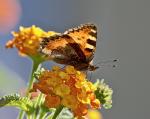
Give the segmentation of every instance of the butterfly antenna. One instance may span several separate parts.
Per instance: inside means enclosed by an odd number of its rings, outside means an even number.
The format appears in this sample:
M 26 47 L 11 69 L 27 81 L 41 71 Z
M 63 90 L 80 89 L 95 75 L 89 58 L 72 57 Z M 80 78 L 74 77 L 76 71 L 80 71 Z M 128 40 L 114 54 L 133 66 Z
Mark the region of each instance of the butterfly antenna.
M 111 60 L 101 61 L 95 64 L 97 65 L 94 66 L 103 66 L 107 65 L 108 66 L 112 66 L 114 69 L 116 66 L 114 63 L 118 62 L 118 59 L 115 59 Z

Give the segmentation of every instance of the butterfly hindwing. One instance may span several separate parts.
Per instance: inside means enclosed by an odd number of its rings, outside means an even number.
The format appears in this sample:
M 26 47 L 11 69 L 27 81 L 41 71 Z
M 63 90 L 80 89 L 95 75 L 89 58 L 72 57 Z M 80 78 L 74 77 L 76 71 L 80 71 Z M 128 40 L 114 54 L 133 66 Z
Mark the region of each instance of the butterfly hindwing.
M 70 42 L 74 42 L 74 41 L 70 36 L 63 34 L 61 34 L 57 35 L 59 34 L 52 36 L 43 38 L 43 39 L 40 45 L 41 47 L 40 48 L 41 52 L 45 54 L 50 56 L 53 50 L 62 48 L 62 49 L 66 47 L 69 42 L 72 43 Z

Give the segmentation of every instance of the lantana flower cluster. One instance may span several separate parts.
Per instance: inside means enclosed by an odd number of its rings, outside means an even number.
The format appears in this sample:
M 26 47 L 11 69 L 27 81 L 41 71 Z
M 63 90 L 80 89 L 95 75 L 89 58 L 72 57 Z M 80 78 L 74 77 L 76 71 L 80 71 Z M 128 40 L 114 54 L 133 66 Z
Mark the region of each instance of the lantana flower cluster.
M 12 34 L 14 37 L 13 39 L 8 41 L 6 45 L 6 48 L 11 48 L 15 47 L 19 50 L 19 54 L 22 56 L 27 56 L 25 55 L 32 56 L 37 55 L 39 54 L 38 50 L 39 48 L 40 42 L 42 39 L 42 37 L 48 37 L 53 35 L 57 33 L 56 32 L 50 31 L 46 32 L 40 28 L 35 26 L 34 24 L 33 26 L 29 27 L 22 27 L 22 25 L 19 29 L 19 32 L 12 32 Z
M 86 79 L 86 75 L 82 72 L 78 71 L 72 66 L 67 66 L 63 69 L 57 66 L 55 66 L 51 69 L 53 70 L 46 70 L 44 71 L 39 75 L 38 82 L 34 83 L 33 87 L 35 91 L 36 90 L 39 90 L 46 95 L 45 100 L 45 105 L 49 108 L 56 108 L 61 105 L 66 107 L 70 109 L 74 114 L 77 117 L 81 117 L 87 114 L 88 108 L 90 107 L 96 109 L 100 108 L 100 102 L 98 99 L 97 100 L 94 92 L 96 89 L 96 87 L 91 82 Z
M 22 108 L 24 105 L 30 111 L 25 114 L 31 114 L 34 118 L 38 115 L 36 110 L 40 109 L 39 107 L 41 106 L 41 111 L 38 112 L 40 112 L 44 111 L 43 105 L 43 101 L 44 101 L 44 105 L 48 108 L 55 108 L 56 110 L 53 118 L 56 119 L 56 118 L 62 110 L 63 112 L 63 107 L 68 109 L 69 113 L 71 111 L 74 115 L 75 119 L 100 119 L 102 118 L 99 112 L 94 109 L 100 109 L 102 105 L 105 109 L 111 108 L 112 104 L 112 96 L 113 92 L 111 88 L 106 84 L 105 85 L 104 80 L 99 81 L 99 80 L 94 84 L 87 79 L 85 73 L 77 70 L 72 66 L 67 66 L 63 68 L 61 68 L 57 66 L 53 66 L 51 70 L 45 70 L 40 69 L 39 73 L 38 70 L 38 66 L 42 66 L 40 65 L 43 61 L 47 60 L 39 51 L 40 43 L 44 36 L 45 37 L 49 37 L 59 33 L 51 31 L 46 32 L 40 28 L 33 25 L 34 26 L 28 27 L 20 27 L 19 31 L 17 32 L 12 32 L 14 38 L 6 43 L 6 48 L 11 48 L 16 47 L 18 50 L 20 55 L 23 56 L 29 56 L 33 61 L 33 67 L 31 75 L 31 79 L 29 83 L 28 89 L 32 92 L 26 97 L 28 100 L 22 101 L 23 105 L 20 102 L 14 102 L 14 104 L 20 106 L 22 110 L 27 111 L 23 109 Z M 19 119 L 23 119 L 23 113 L 21 111 L 18 117 L 22 117 L 22 118 Z M 11 101 L 17 99 L 15 98 L 11 99 L 8 99 L 11 104 L 13 104 Z M 32 105 L 28 106 L 29 99 L 31 103 L 32 101 Z M 53 110 L 50 114 L 53 116 Z M 34 78 L 38 79 L 34 82 Z M 24 100 L 24 98 L 23 99 L 20 97 L 21 100 Z M 39 113 L 40 116 L 43 113 Z M 41 92 L 38 96 L 39 92 L 37 91 Z M 43 95 L 44 93 L 44 96 L 39 96 Z M 8 103 L 7 101 L 6 99 L 6 103 Z M 39 105 L 37 104 L 35 103 L 39 103 Z M 42 118 L 44 119 L 44 115 Z M 25 102 L 27 102 L 26 104 L 24 103 Z M 49 115 L 49 110 L 48 113 Z

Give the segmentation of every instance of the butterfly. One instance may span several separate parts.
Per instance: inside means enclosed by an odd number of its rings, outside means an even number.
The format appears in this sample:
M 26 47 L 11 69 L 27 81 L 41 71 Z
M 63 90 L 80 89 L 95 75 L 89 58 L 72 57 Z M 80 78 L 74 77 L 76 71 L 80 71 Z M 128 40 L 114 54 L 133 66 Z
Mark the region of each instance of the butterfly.
M 93 24 L 87 23 L 89 24 L 83 24 L 79 26 L 68 30 L 61 34 L 57 34 L 52 36 L 43 38 L 41 43 L 40 44 L 40 52 L 41 52 L 47 57 L 57 63 L 61 64 L 70 65 L 74 66 L 77 70 L 84 70 L 93 71 L 99 68 L 91 64 L 94 57 L 94 55 L 96 48 L 97 33 L 97 29 L 95 25 Z

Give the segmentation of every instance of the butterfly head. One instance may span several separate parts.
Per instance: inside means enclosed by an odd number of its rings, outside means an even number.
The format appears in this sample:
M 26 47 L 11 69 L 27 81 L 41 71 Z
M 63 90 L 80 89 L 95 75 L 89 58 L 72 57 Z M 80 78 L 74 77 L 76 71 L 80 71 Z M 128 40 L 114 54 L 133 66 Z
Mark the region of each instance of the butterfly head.
M 89 65 L 88 70 L 90 71 L 94 71 L 100 67 L 98 67 L 93 65 Z

